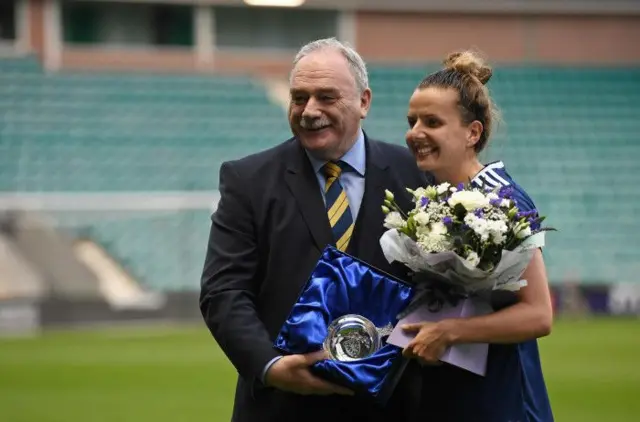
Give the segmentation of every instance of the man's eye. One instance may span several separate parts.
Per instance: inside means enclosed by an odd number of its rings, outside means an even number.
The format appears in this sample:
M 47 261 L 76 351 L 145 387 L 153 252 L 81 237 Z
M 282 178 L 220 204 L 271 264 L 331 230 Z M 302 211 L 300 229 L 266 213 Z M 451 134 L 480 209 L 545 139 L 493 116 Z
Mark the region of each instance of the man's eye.
M 305 101 L 306 103 L 306 97 L 302 96 L 292 96 L 292 101 L 297 104 L 303 104 Z
M 407 119 L 409 127 L 412 128 L 414 127 L 417 121 L 415 118 L 409 118 Z

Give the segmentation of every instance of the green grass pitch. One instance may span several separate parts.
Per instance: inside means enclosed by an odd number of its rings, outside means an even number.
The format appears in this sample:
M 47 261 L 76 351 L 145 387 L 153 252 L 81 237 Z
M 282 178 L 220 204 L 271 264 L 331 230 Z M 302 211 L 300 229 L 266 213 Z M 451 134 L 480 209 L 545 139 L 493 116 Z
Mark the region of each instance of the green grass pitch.
M 173 422 L 206 420 L 212 422 L 229 421 L 236 373 L 203 326 L 189 327 L 118 328 L 49 333 L 37 338 L 0 339 L 0 420 L 8 422 Z M 640 414 L 640 320 L 622 319 L 590 319 L 586 320 L 558 320 L 551 336 L 541 340 L 542 357 L 549 390 L 557 422 L 614 422 L 637 421 Z

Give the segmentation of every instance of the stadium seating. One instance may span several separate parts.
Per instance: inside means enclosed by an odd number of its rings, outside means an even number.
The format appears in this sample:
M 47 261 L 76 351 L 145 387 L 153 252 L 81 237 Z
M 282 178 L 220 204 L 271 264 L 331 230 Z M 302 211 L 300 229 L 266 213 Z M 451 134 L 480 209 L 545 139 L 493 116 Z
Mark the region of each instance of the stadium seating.
M 0 191 L 44 192 L 61 191 L 72 192 L 213 190 L 217 188 L 219 166 L 222 161 L 240 157 L 278 143 L 290 135 L 283 110 L 268 100 L 264 90 L 248 77 L 219 77 L 102 73 L 73 73 L 45 74 L 35 59 L 1 59 L 0 64 L 0 113 L 3 117 L 0 133 Z M 178 211 L 170 209 L 158 212 L 135 212 L 126 216 L 105 211 L 96 213 L 76 212 L 53 213 L 57 226 L 98 241 L 138 280 L 152 287 L 167 290 L 193 289 L 197 287 L 208 235 L 210 211 Z
M 22 65 L 32 71 L 26 72 L 0 70 L 1 104 L 4 116 L 2 142 L 0 190 L 43 191 L 180 190 L 216 189 L 217 185 L 217 169 L 221 161 L 244 155 L 275 144 L 289 134 L 282 109 L 269 102 L 263 89 L 246 77 L 210 77 L 73 73 L 50 74 L 34 71 L 28 62 Z M 15 59 L 7 68 L 20 69 Z
M 122 215 L 115 213 L 111 215 L 102 214 L 87 220 L 77 213 L 58 216 L 58 224 L 73 232 L 79 237 L 98 241 L 103 248 L 112 256 L 117 258 L 120 265 L 136 280 L 146 286 L 165 291 L 193 290 L 197 288 L 203 266 L 209 231 L 210 212 L 208 210 L 176 211 L 167 210 L 157 212 L 138 212 Z
M 262 86 L 245 77 L 94 73 L 44 73 L 34 59 L 1 59 L 0 70 L 0 191 L 117 191 L 216 190 L 219 164 L 224 160 L 249 154 L 276 144 L 290 135 L 282 108 L 271 102 Z M 640 148 L 635 129 L 640 119 L 640 68 L 562 68 L 533 66 L 498 67 L 488 85 L 502 113 L 502 123 L 484 160 L 500 159 L 548 217 L 548 224 L 561 231 L 549 234 L 545 254 L 553 282 L 571 279 L 586 282 L 634 281 L 640 265 L 633 238 L 640 228 L 636 214 L 640 208 L 639 171 Z M 136 215 L 123 218 L 102 216 L 92 220 L 70 214 L 58 216 L 60 224 L 96 238 L 138 278 L 157 289 L 196 289 L 206 244 L 209 210 Z M 364 129 L 379 138 L 404 145 L 407 99 L 423 75 L 436 67 L 378 66 L 369 66 L 374 102 Z

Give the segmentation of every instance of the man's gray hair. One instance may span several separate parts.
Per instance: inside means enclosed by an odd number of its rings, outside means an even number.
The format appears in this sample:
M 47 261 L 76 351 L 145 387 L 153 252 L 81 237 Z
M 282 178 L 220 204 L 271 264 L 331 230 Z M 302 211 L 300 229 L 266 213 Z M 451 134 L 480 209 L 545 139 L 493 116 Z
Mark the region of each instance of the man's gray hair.
M 349 44 L 338 41 L 335 37 L 332 37 L 313 41 L 305 45 L 299 50 L 294 59 L 293 64 L 294 68 L 301 59 L 309 54 L 320 50 L 329 49 L 333 49 L 339 51 L 347 61 L 356 83 L 360 94 L 369 87 L 368 76 L 365 62 L 362 58 Z

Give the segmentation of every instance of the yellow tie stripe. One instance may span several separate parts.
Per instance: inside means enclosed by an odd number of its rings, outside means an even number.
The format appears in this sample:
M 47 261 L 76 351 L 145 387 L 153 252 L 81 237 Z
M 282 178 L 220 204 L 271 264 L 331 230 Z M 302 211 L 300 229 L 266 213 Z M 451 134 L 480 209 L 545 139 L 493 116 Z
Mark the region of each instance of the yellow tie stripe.
M 352 223 L 345 232 L 342 236 L 337 242 L 336 245 L 338 249 L 344 251 L 347 247 L 350 239 L 353 232 L 354 224 Z
M 343 190 L 328 212 L 328 215 L 330 222 L 331 227 L 333 228 L 346 209 L 349 205 L 348 200 L 346 194 Z
M 334 181 L 338 178 L 341 173 L 341 168 L 333 163 L 330 162 L 325 164 L 325 173 L 327 177 L 327 181 L 325 187 L 325 193 L 329 190 Z
M 330 225 L 333 233 L 337 248 L 342 251 L 346 251 L 353 232 L 354 225 L 350 210 L 348 197 L 340 182 L 340 176 L 342 173 L 342 167 L 334 163 L 330 162 L 325 165 L 324 170 L 326 178 L 325 193 L 327 212 Z

